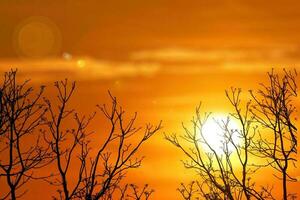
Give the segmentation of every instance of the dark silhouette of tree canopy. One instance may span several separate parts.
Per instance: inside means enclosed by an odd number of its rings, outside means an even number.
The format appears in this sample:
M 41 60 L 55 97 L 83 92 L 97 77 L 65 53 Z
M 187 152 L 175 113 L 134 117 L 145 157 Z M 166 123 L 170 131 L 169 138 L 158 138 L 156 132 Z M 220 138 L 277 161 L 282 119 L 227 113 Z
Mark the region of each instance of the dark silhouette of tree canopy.
M 73 82 L 69 89 L 67 80 L 59 82 L 55 82 L 55 86 L 57 90 L 58 105 L 54 106 L 50 100 L 45 98 L 45 103 L 49 111 L 45 117 L 45 123 L 49 129 L 43 131 L 45 141 L 51 148 L 53 154 L 55 165 L 56 163 L 59 179 L 54 175 L 54 180 L 50 179 L 49 181 L 51 185 L 60 186 L 62 190 L 58 189 L 59 195 L 59 199 L 74 199 L 78 197 L 84 177 L 84 173 L 86 168 L 87 157 L 89 152 L 87 136 L 90 134 L 86 132 L 86 129 L 94 115 L 87 117 L 80 117 L 79 114 L 72 109 L 68 110 L 67 105 L 75 89 L 75 83 Z M 74 159 L 79 161 L 79 164 L 75 163 L 77 167 L 78 165 L 77 177 L 68 175 L 75 171 L 71 169 L 71 165 L 75 165 Z M 64 124 L 67 120 L 75 122 L 75 127 L 65 127 Z M 71 179 L 75 183 L 70 186 Z
M 123 109 L 117 102 L 116 98 L 109 93 L 112 102 L 110 106 L 98 106 L 110 126 L 103 141 L 97 141 L 98 146 L 93 146 L 89 143 L 97 133 L 89 130 L 89 125 L 96 113 L 86 116 L 82 116 L 68 105 L 75 91 L 75 82 L 70 83 L 66 80 L 54 83 L 57 93 L 56 99 L 43 97 L 44 86 L 35 94 L 33 88 L 28 86 L 28 81 L 17 83 L 17 71 L 13 70 L 5 74 L 0 90 L 0 181 L 6 181 L 8 190 L 6 194 L 1 188 L 0 198 L 14 200 L 24 195 L 26 191 L 21 189 L 29 180 L 40 179 L 46 181 L 57 188 L 57 195 L 49 194 L 55 199 L 79 199 L 94 200 L 98 199 L 105 200 L 120 199 L 148 200 L 154 191 L 146 183 L 142 189 L 134 184 L 127 184 L 123 180 L 130 169 L 140 168 L 143 158 L 137 155 L 141 146 L 157 132 L 161 129 L 161 122 L 156 126 L 148 124 L 144 127 L 136 127 L 135 123 L 137 116 L 137 112 L 128 120 Z M 54 165 L 57 169 L 47 176 L 35 176 L 34 172 L 43 167 L 49 167 Z M 91 151 L 96 152 L 92 155 Z
M 148 124 L 144 127 L 136 127 L 137 112 L 131 116 L 127 115 L 114 96 L 109 91 L 110 105 L 104 104 L 96 107 L 105 119 L 98 124 L 108 123 L 109 127 L 100 132 L 91 130 L 90 123 L 95 120 L 96 112 L 89 115 L 82 115 L 72 108 L 70 103 L 76 90 L 76 84 L 67 80 L 55 82 L 56 96 L 49 98 L 45 97 L 43 85 L 38 91 L 29 86 L 29 81 L 19 82 L 17 78 L 17 70 L 12 70 L 4 74 L 4 79 L 0 87 L 0 179 L 7 187 L 0 191 L 0 199 L 17 199 L 21 197 L 27 192 L 26 183 L 33 180 L 45 180 L 57 189 L 57 193 L 49 195 L 56 199 L 70 200 L 74 199 L 97 200 L 149 200 L 154 191 L 146 183 L 143 187 L 126 182 L 126 174 L 133 169 L 140 167 L 143 159 L 138 153 L 142 146 L 146 142 L 161 129 L 161 121 L 156 125 Z M 296 167 L 297 157 L 297 131 L 295 119 L 296 109 L 294 102 L 297 95 L 296 71 L 283 70 L 283 74 L 277 74 L 272 70 L 268 75 L 268 83 L 262 84 L 257 91 L 250 90 L 249 100 L 241 101 L 242 90 L 238 88 L 231 88 L 225 91 L 225 95 L 232 109 L 227 118 L 221 121 L 214 119 L 210 113 L 202 113 L 201 106 L 196 107 L 195 116 L 191 119 L 192 129 L 183 124 L 184 133 L 179 136 L 175 134 L 165 135 L 165 139 L 183 152 L 186 158 L 183 163 L 186 168 L 194 170 L 199 177 L 187 184 L 182 183 L 177 190 L 184 200 L 200 199 L 215 200 L 231 200 L 274 199 L 272 185 L 259 185 L 255 178 L 255 172 L 273 169 L 273 173 L 281 182 L 282 200 L 296 199 L 298 195 L 288 192 L 288 182 L 297 180 L 290 173 L 291 168 Z M 215 120 L 215 128 L 221 130 L 222 139 L 219 150 L 209 141 L 204 132 L 204 127 L 208 120 Z M 49 175 L 41 176 L 38 172 L 42 167 L 49 168 L 54 166 L 55 170 Z M 239 124 L 239 128 L 234 128 L 229 125 L 232 120 Z
M 252 101 L 242 102 L 240 98 L 241 90 L 234 88 L 226 92 L 226 96 L 235 111 L 229 114 L 233 118 L 239 123 L 239 130 L 231 129 L 229 125 L 230 119 L 218 122 L 214 125 L 221 128 L 223 136 L 222 147 L 222 153 L 218 152 L 208 141 L 203 132 L 203 127 L 210 117 L 210 113 L 201 114 L 200 110 L 200 106 L 196 108 L 196 114 L 191 121 L 193 127 L 190 129 L 183 125 L 185 133 L 179 137 L 175 134 L 171 135 L 165 135 L 166 139 L 183 152 L 188 159 L 182 162 L 186 168 L 195 170 L 200 178 L 187 185 L 182 184 L 178 190 L 184 199 L 249 199 L 274 199 L 271 186 L 260 186 L 259 188 L 251 176 L 258 170 L 262 170 L 270 166 L 282 174 L 282 179 L 283 199 L 288 199 L 289 194 L 287 191 L 287 179 L 294 181 L 295 179 L 287 174 L 288 165 L 296 163 L 297 145 L 296 128 L 293 119 L 293 115 L 296 109 L 293 103 L 293 99 L 297 94 L 297 88 L 295 78 L 296 73 L 284 70 L 284 74 L 282 78 L 273 72 L 268 73 L 269 81 L 268 85 L 261 84 L 264 88 L 256 93 L 250 91 Z M 257 165 L 253 164 L 253 159 L 260 159 L 265 163 Z M 270 133 L 264 129 L 271 129 Z M 239 138 L 239 141 L 234 140 L 235 137 Z
M 140 167 L 143 158 L 134 157 L 143 144 L 161 128 L 161 122 L 156 126 L 148 125 L 142 130 L 142 127 L 135 127 L 135 122 L 137 113 L 130 119 L 126 123 L 125 112 L 122 107 L 118 105 L 116 98 L 110 94 L 112 104 L 109 109 L 106 105 L 97 106 L 110 124 L 106 139 L 98 142 L 102 146 L 94 147 L 89 146 L 90 133 L 86 131 L 87 127 L 94 116 L 94 114 L 88 117 L 84 116 L 80 118 L 78 113 L 74 110 L 67 107 L 75 89 L 75 82 L 69 86 L 67 80 L 60 82 L 56 82 L 58 104 L 55 111 L 53 105 L 49 99 L 45 100 L 49 113 L 45 123 L 48 125 L 48 130 L 44 132 L 45 140 L 52 148 L 59 175 L 59 179 L 54 179 L 57 181 L 48 181 L 53 185 L 59 186 L 59 198 L 67 200 L 72 199 L 85 199 L 90 200 L 103 199 L 107 200 L 115 198 L 118 191 L 122 198 L 128 197 L 140 199 L 144 196 L 147 200 L 152 192 L 146 192 L 147 186 L 139 194 L 136 185 L 125 185 L 123 189 L 120 184 L 128 170 Z M 68 175 L 71 171 L 70 167 L 76 158 L 80 164 L 78 165 L 77 177 Z M 71 118 L 75 120 L 76 127 L 69 127 L 63 131 L 63 123 Z M 140 140 L 136 143 L 130 138 L 138 137 L 140 131 L 144 132 Z M 94 155 L 89 154 L 90 151 L 97 149 L 97 153 Z M 71 188 L 70 184 L 71 180 L 76 184 Z M 132 195 L 128 194 L 128 188 L 132 189 Z M 109 150 L 112 146 L 115 150 Z M 49 137 L 45 136 L 50 132 Z
M 176 135 L 166 136 L 166 139 L 182 151 L 184 152 L 188 159 L 183 162 L 185 167 L 189 169 L 194 169 L 200 177 L 201 180 L 195 181 L 186 186 L 183 183 L 179 191 L 185 199 L 196 199 L 195 195 L 200 199 L 249 199 L 266 199 L 271 198 L 269 195 L 269 189 L 265 188 L 260 188 L 258 189 L 254 187 L 255 183 L 249 178 L 257 169 L 248 165 L 249 159 L 249 147 L 253 140 L 256 129 L 253 129 L 251 119 L 248 118 L 249 104 L 246 107 L 246 113 L 242 116 L 241 111 L 237 102 L 239 99 L 237 90 L 233 90 L 232 93 L 233 97 L 230 97 L 237 109 L 236 113 L 231 113 L 240 120 L 241 130 L 232 130 L 229 126 L 229 117 L 228 120 L 216 123 L 216 126 L 220 126 L 223 130 L 224 138 L 222 146 L 222 152 L 220 152 L 216 149 L 213 146 L 206 138 L 202 128 L 209 118 L 209 113 L 204 114 L 202 117 L 198 106 L 196 110 L 196 115 L 192 120 L 193 126 L 191 130 L 184 126 L 185 134 L 181 136 L 182 140 Z M 237 157 L 238 163 L 232 163 Z M 239 141 L 235 141 L 234 137 L 238 137 Z M 205 146 L 208 150 L 203 150 Z M 239 167 L 242 169 L 240 173 Z
M 47 110 L 40 100 L 45 87 L 41 87 L 39 91 L 35 92 L 32 87 L 27 86 L 29 81 L 18 83 L 16 78 L 17 70 L 12 70 L 4 74 L 4 80 L 0 89 L 0 144 L 0 178 L 5 179 L 9 190 L 4 196 L 0 196 L 1 200 L 8 198 L 13 200 L 22 196 L 27 191 L 21 188 L 30 180 L 34 179 L 43 178 L 35 176 L 34 171 L 46 165 L 50 162 L 50 155 L 49 146 L 41 145 L 41 135 L 36 131 L 42 123 L 42 119 Z
M 284 74 L 281 76 L 277 74 L 272 70 L 268 75 L 269 80 L 269 84 L 261 84 L 262 89 L 261 89 L 256 92 L 250 91 L 252 97 L 255 103 L 252 107 L 251 113 L 255 116 L 256 121 L 264 128 L 259 136 L 259 139 L 255 147 L 257 151 L 256 155 L 267 159 L 268 165 L 281 175 L 279 176 L 275 175 L 282 180 L 282 189 L 283 199 L 287 200 L 289 195 L 287 185 L 287 181 L 297 181 L 295 178 L 289 175 L 290 166 L 295 166 L 297 153 L 297 129 L 295 126 L 295 114 L 296 108 L 293 101 L 295 97 L 297 97 L 296 71 L 290 71 L 284 70 Z
M 121 193 L 120 200 L 124 199 L 125 200 L 148 200 L 154 191 L 152 188 L 151 190 L 147 184 L 141 189 L 137 188 L 139 187 L 133 184 L 127 184 L 122 188 L 120 188 Z M 113 200 L 113 198 L 110 199 Z

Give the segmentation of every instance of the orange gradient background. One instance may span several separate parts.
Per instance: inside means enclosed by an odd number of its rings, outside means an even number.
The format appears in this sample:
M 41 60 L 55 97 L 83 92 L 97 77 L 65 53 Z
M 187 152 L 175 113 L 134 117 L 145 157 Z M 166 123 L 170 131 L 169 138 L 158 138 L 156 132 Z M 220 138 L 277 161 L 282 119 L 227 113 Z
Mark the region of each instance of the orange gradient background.
M 185 170 L 180 160 L 185 157 L 174 147 L 165 140 L 163 133 L 183 133 L 181 122 L 188 123 L 194 113 L 195 107 L 202 101 L 204 111 L 223 113 L 232 111 L 223 91 L 232 86 L 243 88 L 245 100 L 248 89 L 258 89 L 258 83 L 267 81 L 266 73 L 273 68 L 278 72 L 283 68 L 294 68 L 300 71 L 300 1 L 248 1 L 224 0 L 220 1 L 188 0 L 151 0 L 147 1 L 129 0 L 113 0 L 109 1 L 97 0 L 42 0 L 1 0 L 0 5 L 0 74 L 12 68 L 18 68 L 20 78 L 30 78 L 33 85 L 46 84 L 49 88 L 47 95 L 51 96 L 53 92 L 52 83 L 56 80 L 68 78 L 77 82 L 77 89 L 71 104 L 81 113 L 88 114 L 96 109 L 95 105 L 109 102 L 108 89 L 115 95 L 128 113 L 138 112 L 138 124 L 142 125 L 148 122 L 157 123 L 162 119 L 164 128 L 145 144 L 138 154 L 146 156 L 141 168 L 131 171 L 128 175 L 128 181 L 140 184 L 147 183 L 155 190 L 153 200 L 174 200 L 181 199 L 176 189 L 181 182 L 187 182 L 196 176 L 194 172 Z M 50 200 L 56 189 L 42 182 L 34 182 L 27 185 L 28 193 L 21 199 L 39 199 Z M 280 194 L 280 182 L 270 173 L 258 174 L 258 184 L 273 184 L 275 193 Z M 90 127 L 97 132 L 102 130 L 100 113 Z M 289 185 L 290 192 L 299 193 L 300 181 Z M 290 172 L 300 180 L 299 168 L 294 168 Z M 300 103 L 299 97 L 294 102 L 299 109 Z M 0 188 L 4 187 L 1 179 Z M 296 82 L 300 85 L 299 76 Z

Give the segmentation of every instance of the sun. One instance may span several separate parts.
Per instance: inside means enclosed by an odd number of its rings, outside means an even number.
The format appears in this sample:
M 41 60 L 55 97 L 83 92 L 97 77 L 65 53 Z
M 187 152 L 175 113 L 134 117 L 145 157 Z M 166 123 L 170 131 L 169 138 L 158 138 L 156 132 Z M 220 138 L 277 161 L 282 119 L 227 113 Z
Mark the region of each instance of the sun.
M 236 120 L 229 117 L 224 114 L 216 114 L 211 116 L 210 116 L 203 126 L 202 128 L 202 132 L 203 138 L 208 143 L 206 144 L 202 144 L 202 146 L 206 152 L 210 152 L 211 151 L 209 147 L 209 146 L 213 149 L 220 155 L 224 154 L 223 147 L 223 145 L 225 141 L 225 135 L 227 134 L 224 128 L 226 123 L 228 128 L 227 130 L 231 132 L 232 132 L 232 137 L 235 144 L 239 144 L 239 139 L 238 134 L 239 126 Z M 234 147 L 231 143 L 227 146 L 229 151 L 233 151 Z

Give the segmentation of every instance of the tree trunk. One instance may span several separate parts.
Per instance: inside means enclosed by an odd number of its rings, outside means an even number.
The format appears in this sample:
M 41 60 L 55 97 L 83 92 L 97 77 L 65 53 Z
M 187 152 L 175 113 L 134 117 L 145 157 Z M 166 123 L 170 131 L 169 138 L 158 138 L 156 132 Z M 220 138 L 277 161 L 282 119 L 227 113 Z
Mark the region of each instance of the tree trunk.
M 287 175 L 286 171 L 283 171 L 283 178 L 282 182 L 283 186 L 282 184 L 283 190 L 283 200 L 287 200 L 287 195 L 288 197 L 287 190 Z
M 11 200 L 16 200 L 16 193 L 15 188 L 11 188 L 11 192 L 10 190 L 11 194 Z

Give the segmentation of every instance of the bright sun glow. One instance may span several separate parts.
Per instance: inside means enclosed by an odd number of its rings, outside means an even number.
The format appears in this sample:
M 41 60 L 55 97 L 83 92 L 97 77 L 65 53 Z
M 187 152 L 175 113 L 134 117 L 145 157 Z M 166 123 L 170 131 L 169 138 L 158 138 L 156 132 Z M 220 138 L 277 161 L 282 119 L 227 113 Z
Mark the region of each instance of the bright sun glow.
M 204 138 L 211 147 L 219 154 L 223 154 L 223 149 L 222 147 L 225 140 L 224 137 L 225 133 L 226 134 L 223 128 L 226 123 L 228 122 L 228 129 L 229 131 L 233 131 L 233 142 L 236 144 L 240 143 L 239 142 L 239 138 L 236 130 L 239 130 L 239 127 L 237 123 L 234 119 L 230 118 L 229 119 L 226 115 L 222 115 L 218 114 L 220 115 L 214 115 L 209 118 L 203 126 L 202 130 L 203 136 Z M 234 150 L 234 146 L 232 144 L 228 144 L 228 148 L 229 152 Z M 208 146 L 204 144 L 203 145 L 204 150 L 209 152 L 210 150 Z

